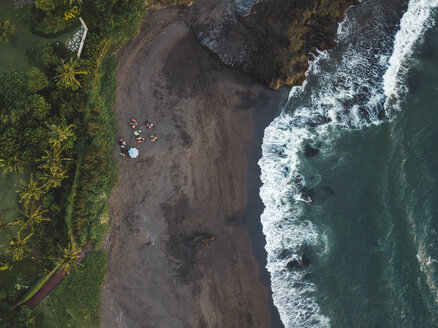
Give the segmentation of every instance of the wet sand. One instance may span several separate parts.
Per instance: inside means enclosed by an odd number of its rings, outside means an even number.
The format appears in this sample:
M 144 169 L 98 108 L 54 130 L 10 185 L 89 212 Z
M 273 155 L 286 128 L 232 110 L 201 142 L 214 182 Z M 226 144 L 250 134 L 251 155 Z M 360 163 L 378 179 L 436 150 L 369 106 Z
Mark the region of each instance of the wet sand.
M 170 8 L 158 11 L 151 11 L 138 36 L 129 42 L 118 54 L 120 61 L 117 73 L 118 87 L 115 110 L 118 123 L 118 136 L 126 139 L 131 146 L 137 146 L 128 122 L 133 116 L 139 121 L 145 142 L 138 146 L 141 155 L 136 159 L 121 158 L 115 147 L 115 154 L 120 160 L 119 184 L 115 187 L 110 200 L 110 214 L 113 223 L 106 245 L 108 249 L 108 273 L 103 292 L 102 327 L 149 327 L 153 328 L 194 327 L 269 327 L 271 313 L 269 309 L 269 291 L 260 279 L 259 268 L 252 251 L 263 257 L 262 245 L 251 244 L 247 231 L 255 231 L 261 239 L 258 211 L 247 207 L 258 200 L 254 194 L 248 198 L 247 192 L 256 193 L 257 181 L 246 178 L 257 179 L 255 172 L 247 176 L 248 168 L 255 170 L 262 127 L 268 124 L 285 93 L 273 91 L 246 75 L 222 64 L 216 56 L 200 45 L 182 18 L 188 11 L 183 8 Z M 147 119 L 155 124 L 154 130 L 147 130 L 141 123 Z M 151 134 L 158 136 L 158 142 L 152 143 L 148 139 Z M 262 273 L 262 278 L 266 284 L 266 272 Z

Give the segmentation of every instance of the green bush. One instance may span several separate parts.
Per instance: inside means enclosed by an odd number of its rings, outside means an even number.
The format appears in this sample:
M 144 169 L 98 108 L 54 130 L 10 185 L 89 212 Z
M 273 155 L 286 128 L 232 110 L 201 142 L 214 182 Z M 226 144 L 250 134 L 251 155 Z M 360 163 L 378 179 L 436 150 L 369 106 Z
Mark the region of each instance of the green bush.
M 14 105 L 16 102 L 21 101 L 25 99 L 25 94 L 23 91 L 26 87 L 26 81 L 25 74 L 21 72 L 15 71 L 8 71 L 0 73 L 0 106 L 3 104 L 7 107 Z
M 106 271 L 106 253 L 103 251 L 97 251 L 87 255 L 81 262 L 81 265 L 77 267 L 77 271 L 73 270 L 60 282 L 50 295 L 50 300 L 53 307 L 53 311 L 61 327 L 81 328 L 86 327 L 88 328 L 99 327 L 100 321 L 99 311 L 101 300 L 101 290 Z
M 75 217 L 74 224 L 78 235 L 82 235 L 83 243 L 89 239 L 95 242 L 101 240 L 96 231 L 104 231 L 105 226 L 100 227 L 100 217 L 107 214 L 107 200 L 113 187 L 117 181 L 117 165 L 113 158 L 113 152 L 116 124 L 113 111 L 113 105 L 115 101 L 116 82 L 114 73 L 117 66 L 117 60 L 114 56 L 110 56 L 103 63 L 98 77 L 91 85 L 87 104 L 90 116 L 86 128 L 86 141 L 87 146 L 84 150 L 84 159 L 81 169 L 80 182 L 75 203 Z
M 35 3 L 35 7 L 43 11 L 48 12 L 52 12 L 55 8 L 55 2 L 54 4 L 53 0 L 36 0 Z
M 111 38 L 120 46 L 131 38 L 138 29 L 139 24 L 146 13 L 145 4 L 145 0 L 132 0 L 128 1 L 124 0 L 101 0 L 97 1 L 88 1 L 84 2 L 83 16 L 91 31 L 98 31 L 105 38 Z M 99 19 L 94 18 L 99 17 Z
M 47 36 L 52 36 L 64 31 L 72 26 L 72 21 L 67 21 L 62 17 L 55 15 L 50 14 L 42 17 L 42 18 L 35 22 L 33 27 L 35 31 Z
M 41 95 L 33 93 L 29 90 L 28 80 L 23 72 L 10 71 L 0 74 L 0 112 L 2 113 L 0 117 L 0 158 L 8 158 L 16 154 L 22 159 L 28 161 L 32 161 L 36 159 L 47 144 L 47 128 L 45 123 L 50 114 L 51 104 Z M 39 86 L 44 85 L 44 81 L 40 81 Z
M 51 106 L 42 96 L 37 94 L 34 94 L 30 96 L 29 95 L 28 100 L 30 109 L 35 117 L 42 120 L 48 116 L 50 111 Z
M 35 318 L 33 314 L 32 310 L 26 307 L 22 307 L 17 311 L 12 310 L 4 305 L 5 304 L 0 304 L 0 328 L 35 328 Z
M 35 93 L 47 87 L 48 85 L 48 79 L 43 72 L 39 69 L 35 67 L 34 67 L 27 73 L 27 77 L 28 83 L 27 81 L 28 90 L 33 93 Z
M 176 5 L 187 4 L 193 1 L 191 0 L 152 0 L 147 2 L 149 3 L 147 4 L 154 6 L 154 5 L 158 5 L 159 7 L 172 5 Z
M 62 34 L 65 31 L 74 26 L 79 24 L 78 19 L 66 19 L 65 13 L 71 9 L 69 5 L 59 0 L 51 1 L 53 0 L 38 0 L 35 4 L 36 10 L 32 10 L 32 17 L 31 21 L 33 32 L 46 36 L 51 37 Z
M 15 25 L 13 25 L 9 19 L 4 20 L 6 21 L 0 22 L 0 41 L 2 41 L 8 43 L 9 41 L 9 37 L 15 33 L 15 29 L 16 29 Z
M 61 61 L 60 57 L 55 53 L 55 50 L 53 46 L 49 45 L 44 45 L 44 44 L 37 47 L 33 48 L 29 51 L 28 55 L 34 62 L 37 66 L 42 67 L 49 69 L 59 64 Z
M 19 311 L 18 312 L 17 320 L 17 324 L 15 327 L 19 328 L 23 327 L 24 328 L 30 328 L 35 327 L 35 318 L 33 315 L 32 310 L 26 307 L 21 307 Z

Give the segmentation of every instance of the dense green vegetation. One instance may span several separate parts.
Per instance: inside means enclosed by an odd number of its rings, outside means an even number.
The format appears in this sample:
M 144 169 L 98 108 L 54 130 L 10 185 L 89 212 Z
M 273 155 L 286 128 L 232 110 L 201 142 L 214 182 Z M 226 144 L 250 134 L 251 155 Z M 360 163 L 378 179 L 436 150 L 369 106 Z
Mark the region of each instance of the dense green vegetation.
M 16 210 L 0 213 L 0 327 L 40 327 L 43 316 L 34 317 L 32 311 L 21 305 L 38 291 L 48 278 L 61 270 L 70 271 L 76 264 L 83 247 L 96 248 L 107 228 L 107 199 L 117 180 L 117 167 L 113 159 L 115 123 L 112 107 L 115 101 L 116 84 L 114 74 L 118 62 L 112 53 L 133 36 L 145 12 L 143 0 L 36 0 L 34 4 L 15 10 L 13 18 L 3 20 L 8 24 L 0 26 L 2 35 L 0 47 L 8 42 L 8 47 L 18 40 L 11 38 L 26 27 L 43 42 L 37 43 L 27 50 L 27 65 L 17 65 L 17 69 L 0 70 L 0 170 L 9 177 L 16 175 Z M 94 327 L 98 325 L 98 311 L 105 266 L 104 252 L 95 252 L 86 256 L 77 272 L 73 271 L 54 291 L 50 298 L 60 326 Z M 80 60 L 58 40 L 79 27 L 79 15 L 86 21 L 89 32 Z
M 148 5 L 153 8 L 159 7 L 157 8 L 166 7 L 172 5 L 177 5 L 188 4 L 194 1 L 192 0 L 155 0 L 151 1 L 148 1 Z
M 52 327 L 91 328 L 99 326 L 100 321 L 98 312 L 101 299 L 101 294 L 95 292 L 101 289 L 103 283 L 105 274 L 105 261 L 106 257 L 105 252 L 101 251 L 89 253 L 77 268 L 77 270 L 72 270 L 70 274 L 56 287 L 50 295 L 36 310 L 37 327 L 45 328 Z
M 15 25 L 13 25 L 9 19 L 7 19 L 2 22 L 0 22 L 0 40 L 4 42 L 9 42 L 9 37 L 14 34 L 15 30 Z
M 22 71 L 27 71 L 31 68 L 32 64 L 30 59 L 27 55 L 30 49 L 41 44 L 54 44 L 57 42 L 63 43 L 73 35 L 77 29 L 79 25 L 77 25 L 58 36 L 48 38 L 40 34 L 34 34 L 32 27 L 32 7 L 30 6 L 18 9 L 14 7 L 14 0 L 1 0 L 0 23 L 9 20 L 15 27 L 14 33 L 8 36 L 9 42 L 4 42 L 0 40 L 0 72 L 14 69 Z
M 117 63 L 115 56 L 110 56 L 104 61 L 96 79 L 91 84 L 86 106 L 88 114 L 86 125 L 86 132 L 84 140 L 83 159 L 80 180 L 77 190 L 77 194 L 73 209 L 75 220 L 73 230 L 80 238 L 81 244 L 88 240 L 98 244 L 106 227 L 107 200 L 110 191 L 117 181 L 117 168 L 113 162 L 113 143 L 108 143 L 107 140 L 115 140 L 115 132 L 116 124 L 112 107 L 115 100 L 116 83 L 114 74 Z

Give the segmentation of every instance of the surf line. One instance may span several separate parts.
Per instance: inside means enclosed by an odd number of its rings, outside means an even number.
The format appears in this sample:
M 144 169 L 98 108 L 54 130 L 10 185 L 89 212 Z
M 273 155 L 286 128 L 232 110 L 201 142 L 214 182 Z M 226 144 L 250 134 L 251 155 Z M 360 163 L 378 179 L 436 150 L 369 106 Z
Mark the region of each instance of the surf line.
M 315 298 L 316 286 L 305 279 L 306 268 L 298 267 L 306 247 L 324 248 L 321 232 L 310 220 L 303 217 L 307 205 L 303 200 L 302 190 L 318 183 L 318 181 L 308 181 L 302 172 L 302 150 L 306 143 L 331 144 L 338 135 L 332 131 L 340 130 L 357 129 L 370 124 L 378 124 L 383 120 L 391 117 L 393 111 L 399 110 L 400 103 L 407 92 L 405 81 L 410 64 L 410 59 L 415 50 L 415 46 L 425 31 L 433 25 L 432 15 L 438 4 L 438 0 L 411 0 L 400 22 L 400 27 L 379 61 L 371 62 L 368 53 L 383 46 L 366 39 L 358 48 L 347 46 L 335 72 L 325 72 L 322 64 L 331 59 L 329 52 L 320 53 L 316 60 L 311 63 L 307 74 L 320 80 L 321 89 L 309 91 L 307 81 L 300 87 L 291 88 L 289 101 L 282 113 L 266 128 L 262 148 L 262 157 L 260 161 L 262 186 L 259 193 L 266 208 L 261 217 L 268 255 L 267 268 L 271 275 L 271 281 L 274 303 L 286 328 L 316 327 L 321 328 L 330 327 L 330 318 L 322 313 Z M 345 39 L 358 34 L 354 21 L 348 17 L 338 28 L 338 39 Z M 363 50 L 364 44 L 370 48 Z
M 408 90 L 405 82 L 410 65 L 410 60 L 414 52 L 416 43 L 424 34 L 427 30 L 434 26 L 435 22 L 433 15 L 438 5 L 438 0 L 411 0 L 408 5 L 408 9 L 401 19 L 400 28 L 395 37 L 394 48 L 393 54 L 389 60 L 389 67 L 384 76 L 384 93 L 386 97 L 385 108 L 393 107 L 398 110 L 400 109 L 400 104 Z

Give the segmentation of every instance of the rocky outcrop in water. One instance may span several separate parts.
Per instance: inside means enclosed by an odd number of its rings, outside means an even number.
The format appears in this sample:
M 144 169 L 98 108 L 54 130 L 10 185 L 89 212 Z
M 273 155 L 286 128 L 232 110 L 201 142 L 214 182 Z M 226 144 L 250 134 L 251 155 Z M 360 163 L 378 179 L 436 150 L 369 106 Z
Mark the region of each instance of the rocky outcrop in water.
M 314 57 L 317 53 L 317 49 L 324 50 L 335 46 L 334 40 L 337 23 L 343 19 L 345 10 L 352 5 L 357 4 L 357 0 L 245 0 L 225 1 L 219 5 L 210 0 L 206 0 L 202 2 L 211 2 L 211 10 L 208 14 L 200 13 L 195 20 L 187 22 L 202 44 L 217 54 L 224 63 L 239 69 L 267 84 L 273 89 L 277 89 L 284 85 L 289 86 L 300 84 L 304 81 L 309 59 Z M 192 8 L 196 13 L 197 7 L 196 1 Z M 244 10 L 250 10 L 246 16 Z

